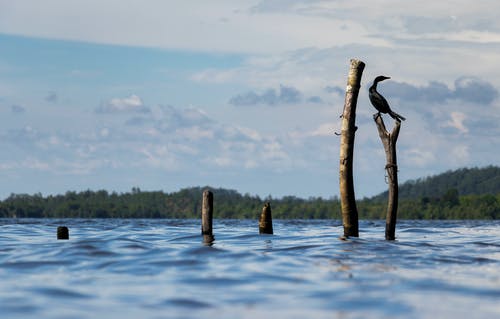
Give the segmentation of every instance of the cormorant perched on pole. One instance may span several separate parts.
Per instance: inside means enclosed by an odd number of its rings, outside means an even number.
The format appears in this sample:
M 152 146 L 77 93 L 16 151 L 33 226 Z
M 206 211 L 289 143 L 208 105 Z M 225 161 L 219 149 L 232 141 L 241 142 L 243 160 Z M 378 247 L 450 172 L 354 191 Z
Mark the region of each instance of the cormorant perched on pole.
M 381 76 L 377 76 L 374 80 L 373 84 L 369 89 L 369 98 L 373 106 L 377 109 L 379 113 L 386 113 L 390 115 L 394 119 L 400 122 L 405 120 L 404 117 L 392 111 L 386 99 L 376 90 L 378 82 L 388 79 L 391 77 Z

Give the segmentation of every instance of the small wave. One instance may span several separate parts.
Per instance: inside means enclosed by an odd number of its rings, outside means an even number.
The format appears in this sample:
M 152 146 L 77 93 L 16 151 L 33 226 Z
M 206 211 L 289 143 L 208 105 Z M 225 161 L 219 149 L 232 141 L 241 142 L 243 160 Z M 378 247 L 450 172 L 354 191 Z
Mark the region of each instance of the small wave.
M 86 294 L 71 290 L 63 288 L 45 287 L 40 287 L 38 288 L 32 288 L 31 290 L 36 293 L 46 296 L 57 298 L 83 299 L 89 299 L 94 297 Z
M 171 306 L 189 309 L 193 309 L 209 308 L 213 306 L 209 303 L 197 300 L 190 298 L 173 298 L 171 299 L 166 300 L 161 304 L 164 305 Z
M 76 263 L 76 261 L 62 260 L 56 260 L 52 261 L 20 261 L 8 262 L 0 263 L 0 268 L 5 268 L 17 270 L 30 270 L 42 268 L 50 268 L 56 266 L 66 266 L 71 265 Z

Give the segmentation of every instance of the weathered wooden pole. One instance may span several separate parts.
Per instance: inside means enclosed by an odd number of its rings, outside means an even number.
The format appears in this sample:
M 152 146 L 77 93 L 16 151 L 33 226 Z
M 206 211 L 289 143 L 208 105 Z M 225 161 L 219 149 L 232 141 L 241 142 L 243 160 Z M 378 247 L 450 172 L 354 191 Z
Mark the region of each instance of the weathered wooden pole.
M 69 238 L 69 231 L 68 227 L 64 226 L 59 226 L 57 229 L 57 239 L 60 240 L 68 240 Z
M 388 181 L 388 202 L 386 220 L 386 225 L 385 236 L 386 240 L 395 240 L 395 232 L 397 219 L 398 201 L 398 172 L 396 152 L 396 144 L 400 129 L 401 123 L 397 119 L 391 133 L 387 131 L 381 115 L 377 113 L 373 116 L 375 123 L 376 123 L 380 138 L 383 144 L 386 156 L 386 168 Z
M 201 231 L 202 235 L 208 235 L 212 236 L 213 234 L 212 228 L 213 212 L 213 194 L 210 190 L 206 190 L 203 192 L 202 209 L 202 226 Z
M 266 203 L 263 208 L 260 216 L 259 225 L 259 233 L 262 234 L 273 234 L 272 216 L 270 203 Z
M 355 237 L 359 237 L 358 214 L 355 199 L 353 176 L 353 160 L 355 132 L 357 128 L 355 125 L 355 120 L 357 100 L 359 92 L 362 74 L 365 64 L 361 61 L 351 58 L 346 91 L 344 108 L 342 116 L 342 122 L 340 148 L 340 166 L 339 170 L 340 180 L 340 194 L 342 215 L 344 231 L 344 236 L 347 237 L 351 236 Z

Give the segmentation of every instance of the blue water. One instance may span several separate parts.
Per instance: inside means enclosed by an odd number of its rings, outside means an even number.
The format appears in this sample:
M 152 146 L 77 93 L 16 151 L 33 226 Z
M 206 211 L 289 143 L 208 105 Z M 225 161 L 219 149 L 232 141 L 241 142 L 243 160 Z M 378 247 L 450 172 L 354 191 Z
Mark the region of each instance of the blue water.
M 204 243 L 200 235 L 200 222 L 196 220 L 102 220 L 0 219 L 0 318 L 7 318 L 326 318 L 500 318 L 500 221 L 399 221 L 394 243 L 383 240 L 385 222 L 360 222 L 360 239 L 339 240 L 342 229 L 340 221 L 274 221 L 275 235 L 258 235 L 258 221 L 214 220 L 215 240 L 210 244 Z M 56 230 L 61 224 L 70 228 L 70 240 L 56 240 Z

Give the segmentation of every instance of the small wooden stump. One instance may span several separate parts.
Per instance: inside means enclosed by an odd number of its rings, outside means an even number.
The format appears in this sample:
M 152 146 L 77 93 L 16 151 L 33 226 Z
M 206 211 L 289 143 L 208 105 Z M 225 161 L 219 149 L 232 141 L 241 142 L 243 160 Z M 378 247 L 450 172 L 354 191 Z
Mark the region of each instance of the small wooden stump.
M 202 207 L 202 224 L 201 231 L 202 235 L 208 235 L 212 236 L 213 234 L 212 228 L 213 214 L 213 194 L 210 190 L 206 190 L 203 192 Z
M 387 163 L 385 168 L 387 172 L 388 182 L 389 187 L 388 190 L 388 202 L 386 220 L 386 225 L 385 236 L 386 240 L 395 240 L 395 232 L 397 219 L 398 201 L 398 172 L 396 152 L 396 144 L 400 129 L 401 123 L 397 119 L 391 133 L 387 131 L 381 115 L 377 112 L 373 117 L 378 129 L 379 135 L 384 147 Z
M 272 216 L 270 203 L 266 203 L 263 208 L 262 211 L 259 222 L 259 233 L 262 234 L 273 234 Z
M 69 238 L 69 231 L 68 227 L 64 226 L 59 226 L 57 229 L 57 239 L 60 240 L 68 240 Z

